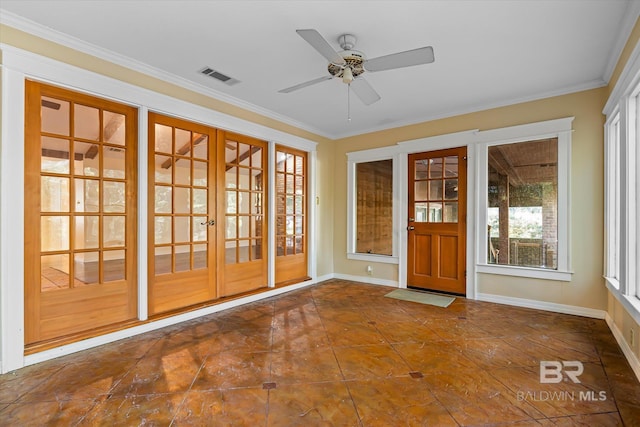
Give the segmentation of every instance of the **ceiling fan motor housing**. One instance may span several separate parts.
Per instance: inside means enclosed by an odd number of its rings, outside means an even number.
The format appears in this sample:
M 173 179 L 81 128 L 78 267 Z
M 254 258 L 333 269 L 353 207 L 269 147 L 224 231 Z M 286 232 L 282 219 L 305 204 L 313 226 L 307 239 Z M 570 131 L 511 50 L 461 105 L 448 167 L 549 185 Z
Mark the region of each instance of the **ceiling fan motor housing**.
M 339 53 L 344 59 L 346 63 L 341 65 L 329 63 L 328 68 L 328 72 L 333 76 L 339 78 L 343 78 L 344 68 L 350 68 L 353 76 L 355 78 L 360 75 L 365 71 L 363 65 L 366 59 L 363 53 L 358 51 L 352 50 L 347 50 Z

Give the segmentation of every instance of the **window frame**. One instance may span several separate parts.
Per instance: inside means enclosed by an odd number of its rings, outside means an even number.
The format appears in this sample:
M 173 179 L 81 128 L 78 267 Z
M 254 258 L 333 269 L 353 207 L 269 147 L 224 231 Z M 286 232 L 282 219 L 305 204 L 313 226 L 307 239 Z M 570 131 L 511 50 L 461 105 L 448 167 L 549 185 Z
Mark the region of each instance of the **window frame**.
M 477 136 L 478 148 L 476 165 L 478 172 L 476 192 L 478 199 L 478 225 L 476 239 L 477 248 L 476 271 L 480 273 L 485 273 L 561 281 L 571 281 L 572 277 L 570 251 L 570 163 L 571 137 L 573 117 L 559 119 L 479 132 Z M 557 230 L 558 236 L 557 269 L 553 270 L 533 267 L 489 264 L 486 257 L 488 251 L 486 233 L 488 222 L 487 214 L 488 204 L 488 148 L 492 146 L 528 142 L 548 138 L 558 138 L 558 216 Z
M 604 251 L 604 277 L 607 288 L 636 322 L 640 322 L 640 285 L 636 284 L 640 276 L 640 247 L 640 220 L 637 216 L 640 212 L 640 186 L 637 182 L 640 177 L 640 151 L 636 148 L 640 140 L 640 45 L 637 45 L 621 74 L 603 110 L 607 118 L 604 126 L 605 146 L 605 174 L 604 178 L 605 194 L 605 233 L 609 233 L 613 226 L 614 237 L 606 234 L 607 239 Z M 614 126 L 619 123 L 618 141 L 614 136 L 615 132 Z
M 397 225 L 399 216 L 400 175 L 399 164 L 399 158 L 396 147 L 382 147 L 384 148 L 366 150 L 355 152 L 347 153 L 348 162 L 347 163 L 347 259 L 392 264 L 399 264 L 399 230 Z M 392 160 L 392 195 L 393 200 L 392 237 L 392 255 L 373 254 L 361 253 L 356 252 L 357 226 L 357 196 L 356 168 L 357 164 L 379 161 L 383 160 Z

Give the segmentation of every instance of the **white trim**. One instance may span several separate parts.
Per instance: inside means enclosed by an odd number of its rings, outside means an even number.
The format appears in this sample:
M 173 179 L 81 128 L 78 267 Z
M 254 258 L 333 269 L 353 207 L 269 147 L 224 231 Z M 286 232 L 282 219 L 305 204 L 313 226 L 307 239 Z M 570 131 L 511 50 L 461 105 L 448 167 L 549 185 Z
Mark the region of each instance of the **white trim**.
M 605 273 L 606 285 L 609 290 L 635 320 L 640 324 L 640 291 L 638 283 L 640 252 L 638 248 L 640 221 L 637 217 L 640 203 L 640 187 L 637 182 L 640 175 L 640 152 L 637 148 L 640 136 L 638 105 L 640 101 L 640 43 L 637 43 L 620 76 L 603 110 L 607 117 L 605 124 L 605 220 Z M 620 129 L 616 137 L 614 133 L 616 121 Z
M 359 253 L 355 253 L 347 252 L 347 259 L 354 260 L 365 261 L 377 263 L 392 264 L 399 264 L 399 257 L 395 256 L 391 256 L 376 254 Z
M 426 137 L 411 140 L 401 141 L 397 143 L 397 150 L 402 153 L 407 154 L 426 152 L 459 147 L 470 144 L 477 141 L 478 128 L 477 129 L 469 130 L 452 133 Z
M 475 188 L 478 174 L 477 162 L 473 160 L 477 159 L 477 146 L 474 144 L 467 144 L 467 204 L 466 257 L 466 298 L 475 299 L 477 292 L 477 280 L 475 256 L 476 246 L 476 237 L 475 232 L 478 222 L 477 208 L 478 204 L 478 194 L 470 189 Z
M 606 313 L 605 320 L 627 360 L 638 380 L 640 381 L 640 360 L 629 346 L 622 333 L 614 321 L 608 313 Z
M 35 364 L 57 357 L 63 356 L 94 347 L 155 330 L 197 318 L 268 298 L 292 291 L 308 287 L 316 283 L 311 280 L 280 288 L 271 289 L 271 290 L 200 309 L 180 314 L 126 329 L 61 346 L 24 357 L 24 366 Z
M 338 134 L 321 130 L 291 118 L 231 96 L 227 94 L 156 68 L 144 63 L 41 25 L 13 13 L 0 8 L 0 23 L 17 29 L 55 43 L 127 68 L 162 80 L 192 91 L 203 94 L 244 109 L 327 138 L 339 139 L 361 134 L 390 129 L 390 125 L 381 125 L 349 132 Z M 441 113 L 398 121 L 392 123 L 393 128 L 401 127 L 481 111 L 553 97 L 574 93 L 606 86 L 609 78 L 598 78 L 588 82 L 539 93 L 529 96 L 513 98 L 497 102 L 492 102 L 480 104 L 461 109 L 451 110 Z M 617 42 L 614 51 L 619 48 Z M 621 33 L 627 30 L 625 26 Z
M 348 153 L 347 154 L 347 230 L 346 236 L 347 240 L 347 258 L 349 259 L 385 263 L 398 264 L 398 231 L 397 227 L 399 210 L 398 206 L 398 202 L 401 198 L 400 187 L 399 183 L 401 178 L 399 174 L 400 169 L 398 165 L 397 150 L 394 146 Z M 384 160 L 392 160 L 392 166 L 392 252 L 391 256 L 376 254 L 360 253 L 356 252 L 356 237 L 357 216 L 356 207 L 357 203 L 356 198 L 357 193 L 356 186 L 356 165 L 359 163 L 365 163 Z
M 426 152 L 461 147 L 467 147 L 467 216 L 466 239 L 466 298 L 474 298 L 476 293 L 475 257 L 476 239 L 475 231 L 476 225 L 476 216 L 474 210 L 476 206 L 476 195 L 473 190 L 476 185 L 476 170 L 473 159 L 476 154 L 475 142 L 478 130 L 474 129 L 449 134 L 439 135 L 404 141 L 397 143 L 397 148 L 400 152 L 398 159 L 401 178 L 400 183 L 400 195 L 408 195 L 408 155 L 413 153 Z M 399 232 L 399 253 L 400 257 L 398 277 L 401 288 L 407 288 L 407 247 L 408 243 L 406 229 L 407 224 L 406 220 L 409 216 L 407 201 L 408 197 L 404 196 L 400 202 L 400 211 L 398 228 Z
M 571 168 L 571 128 L 574 117 L 563 118 L 491 130 L 477 132 L 478 149 L 476 166 L 478 171 L 477 204 L 478 227 L 476 231 L 476 272 L 562 281 L 572 281 L 570 246 L 571 242 L 570 228 L 571 220 L 570 204 L 571 202 L 570 180 Z M 503 144 L 519 143 L 553 137 L 558 137 L 558 172 L 557 193 L 558 200 L 557 227 L 558 239 L 557 270 L 503 265 L 488 264 L 486 258 L 488 251 L 486 233 L 488 198 L 487 194 L 488 178 L 488 147 Z
M 139 109 L 139 116 L 152 111 L 221 129 L 229 130 L 309 152 L 315 150 L 316 142 L 302 138 L 255 123 L 183 101 L 130 84 L 0 43 L 2 54 L 2 105 L 12 107 L 2 109 L 2 141 L 0 161 L 0 252 L 0 307 L 1 373 L 23 367 L 26 359 L 23 354 L 24 344 L 24 283 L 24 165 L 24 95 L 25 79 L 36 80 L 133 106 Z M 146 249 L 146 200 L 148 196 L 146 186 L 146 138 L 147 134 L 146 117 L 139 124 L 138 135 L 141 139 L 138 190 L 139 217 L 138 254 L 140 260 L 148 260 L 143 256 Z M 97 337 L 81 344 L 64 346 L 62 350 L 55 349 L 27 357 L 30 363 L 66 351 L 74 351 L 107 342 L 110 338 Z M 138 317 L 146 320 L 146 272 L 143 264 L 138 270 Z M 107 336 L 117 339 L 145 330 L 146 326 L 139 329 L 125 330 Z M 272 290 L 276 293 L 258 293 L 258 299 L 295 289 L 298 285 Z M 198 314 L 184 314 L 188 317 L 177 316 L 163 321 L 172 324 Z
M 476 153 L 474 142 L 478 134 L 478 129 L 473 129 L 449 134 L 439 135 L 398 142 L 395 146 L 390 146 L 347 153 L 347 259 L 398 264 L 398 287 L 407 288 L 407 235 L 406 231 L 408 214 L 407 200 L 406 196 L 408 189 L 408 154 L 413 153 L 426 152 L 466 146 L 467 150 L 467 219 L 466 242 L 467 247 L 466 262 L 466 293 L 467 297 L 473 298 L 476 292 L 475 255 L 476 238 L 475 234 L 476 220 L 475 215 L 471 214 L 477 205 L 474 195 L 476 168 L 472 160 Z M 355 252 L 355 164 L 361 162 L 381 160 L 393 159 L 394 224 L 393 235 L 393 256 L 384 258 L 379 255 L 360 254 Z
M 267 182 L 267 209 L 268 213 L 267 218 L 267 252 L 268 260 L 273 260 L 273 262 L 268 262 L 267 271 L 267 283 L 269 288 L 274 288 L 276 283 L 275 274 L 276 246 L 275 227 L 276 229 L 276 216 L 275 211 L 276 207 L 275 198 L 276 194 L 275 190 L 276 152 L 276 145 L 273 141 L 268 143 L 267 168 L 268 173 Z
M 628 96 L 635 86 L 640 78 L 640 40 L 634 48 L 615 85 L 603 109 L 603 114 L 610 116 L 617 107 L 620 101 L 624 96 Z
M 407 269 L 408 249 L 408 235 L 406 228 L 408 225 L 407 219 L 409 218 L 408 209 L 408 153 L 399 153 L 397 156 L 398 169 L 400 178 L 398 185 L 398 200 L 394 199 L 394 203 L 398 204 L 398 210 L 399 214 L 396 222 L 396 226 L 399 234 L 398 241 L 398 255 L 399 259 L 398 268 L 398 279 L 400 288 L 407 288 Z
M 574 117 L 567 117 L 563 118 L 532 123 L 481 131 L 477 131 L 476 143 L 486 143 L 489 145 L 497 145 L 507 143 L 525 142 L 531 139 L 542 139 L 546 137 L 554 137 L 558 134 L 564 132 L 571 131 Z
M 165 95 L 128 83 L 86 70 L 4 44 L 0 43 L 3 66 L 23 73 L 25 77 L 39 80 L 48 83 L 134 106 L 144 105 L 151 111 L 187 120 L 269 141 L 274 141 L 282 145 L 306 151 L 315 150 L 316 142 L 262 125 Z
M 317 280 L 316 278 L 315 283 L 320 283 L 325 281 L 334 279 L 335 277 L 334 273 L 330 273 L 317 277 Z
M 558 175 L 557 190 L 557 226 L 558 240 L 557 271 L 561 273 L 571 272 L 572 263 L 570 250 L 571 246 L 571 175 L 571 130 L 558 132 L 558 161 L 557 171 Z M 565 122 L 570 129 L 573 117 Z
M 507 305 L 553 312 L 557 313 L 581 316 L 598 319 L 604 319 L 607 311 L 576 306 L 554 303 L 536 300 L 527 299 L 484 293 L 478 293 L 476 300 Z
M 620 287 L 620 284 L 618 279 L 616 278 L 605 276 L 604 277 L 605 281 L 605 285 L 612 287 L 614 290 L 619 291 Z
M 1 128 L 2 136 L 0 150 L 0 264 L 0 330 L 2 373 L 19 368 L 23 366 L 24 332 L 24 201 L 24 136 L 25 86 L 22 74 L 2 66 L 2 91 Z
M 334 139 L 340 139 L 385 130 L 404 127 L 412 125 L 426 123 L 442 119 L 460 116 L 468 114 L 535 101 L 549 98 L 562 96 L 603 87 L 607 86 L 607 82 L 602 78 L 599 78 L 577 85 L 568 86 L 550 91 L 537 93 L 536 95 L 509 99 L 503 101 L 483 104 L 479 104 L 466 108 L 454 110 L 450 110 L 439 114 L 427 115 L 421 116 L 417 118 L 393 122 L 390 127 L 387 125 L 376 126 L 352 132 L 348 132 L 330 136 Z
M 536 268 L 524 267 L 508 265 L 480 264 L 480 262 L 476 267 L 476 273 L 482 273 L 512 276 L 548 280 L 571 282 L 573 272 L 569 271 L 551 270 Z
M 625 254 L 624 261 L 624 272 L 625 294 L 636 296 L 636 290 L 637 282 L 636 275 L 638 268 L 636 264 L 636 248 L 639 236 L 636 227 L 637 217 L 636 182 L 640 167 L 637 157 L 636 147 L 640 139 L 640 129 L 638 122 L 640 113 L 637 109 L 640 98 L 640 87 L 636 86 L 626 103 L 626 110 L 625 142 L 621 152 L 622 171 L 623 173 L 621 187 L 624 193 L 622 208 L 625 214 L 622 223 L 624 231 L 623 239 L 624 243 L 623 250 Z
M 618 261 L 619 253 L 619 248 L 617 244 L 620 222 L 618 217 L 619 213 L 617 200 L 620 198 L 617 163 L 619 158 L 618 153 L 620 142 L 620 133 L 621 129 L 620 114 L 617 107 L 612 114 L 608 117 L 604 127 L 604 136 L 605 140 L 604 155 L 604 245 L 603 258 L 604 276 L 615 280 L 615 288 L 620 289 L 619 276 L 619 265 Z
M 309 215 L 307 219 L 307 227 L 308 275 L 314 280 L 316 280 L 317 270 L 317 264 L 318 242 L 315 236 L 319 236 L 318 229 L 318 222 L 317 183 L 316 170 L 317 172 L 317 151 L 314 150 L 307 153 L 307 163 L 308 167 L 307 176 L 308 177 L 307 188 L 308 193 L 307 198 L 307 207 Z
M 148 241 L 148 152 L 148 111 L 146 107 L 140 107 L 138 111 L 138 131 L 137 150 L 138 161 L 137 170 L 138 174 L 137 193 L 137 224 L 138 230 L 137 239 L 137 257 L 138 281 L 137 285 L 138 313 L 138 320 L 145 321 L 148 317 L 148 249 L 147 245 Z
M 92 44 L 85 41 L 38 24 L 1 8 L 0 23 L 31 34 L 49 41 L 104 60 L 109 62 L 172 84 L 188 90 L 208 96 L 243 109 L 278 121 L 315 134 L 328 138 L 332 136 L 321 130 L 270 110 L 232 96 L 207 86 L 176 75 L 131 58 Z M 199 77 L 198 70 L 194 70 L 194 79 Z
M 366 276 L 360 276 L 344 274 L 336 273 L 332 275 L 332 278 L 336 279 L 352 281 L 362 283 L 373 285 L 386 286 L 396 288 L 400 287 L 398 282 L 394 280 L 383 279 Z
M 362 150 L 351 152 L 346 152 L 347 160 L 355 163 L 376 161 L 381 160 L 386 160 L 394 157 L 398 152 L 397 147 L 393 146 L 386 146 L 384 147 Z

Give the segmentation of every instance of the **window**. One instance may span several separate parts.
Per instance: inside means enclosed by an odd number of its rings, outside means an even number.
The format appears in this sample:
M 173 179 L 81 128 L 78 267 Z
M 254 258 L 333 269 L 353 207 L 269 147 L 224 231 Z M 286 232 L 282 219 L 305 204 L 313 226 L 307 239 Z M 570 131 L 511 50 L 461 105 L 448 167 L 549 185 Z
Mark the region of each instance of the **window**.
M 479 142 L 478 163 L 479 171 L 478 192 L 484 196 L 479 199 L 479 218 L 477 272 L 567 281 L 571 281 L 569 249 L 569 179 L 571 124 L 573 117 L 480 132 L 478 136 Z
M 365 253 L 392 256 L 393 236 L 393 163 L 391 159 L 378 161 L 358 163 L 356 167 L 356 192 L 357 196 L 356 215 L 356 253 Z
M 487 213 L 488 225 L 488 241 L 487 262 L 495 264 L 557 269 L 557 222 L 558 200 L 557 194 L 558 178 L 558 162 L 557 137 L 534 141 L 488 146 L 488 185 L 487 189 L 488 205 Z
M 348 153 L 348 190 L 347 259 L 363 260 L 374 262 L 398 264 L 398 230 L 396 225 L 399 207 L 398 201 L 399 187 L 399 174 L 397 149 L 393 146 Z
M 632 62 L 633 72 L 621 78 L 605 108 L 607 119 L 605 126 L 605 267 L 604 273 L 609 290 L 637 321 L 640 321 L 640 287 L 637 283 L 639 275 L 640 252 L 638 248 L 638 231 L 640 227 L 640 220 L 638 216 L 638 205 L 640 187 L 637 183 L 640 160 L 640 152 L 637 148 L 640 133 L 640 61 Z

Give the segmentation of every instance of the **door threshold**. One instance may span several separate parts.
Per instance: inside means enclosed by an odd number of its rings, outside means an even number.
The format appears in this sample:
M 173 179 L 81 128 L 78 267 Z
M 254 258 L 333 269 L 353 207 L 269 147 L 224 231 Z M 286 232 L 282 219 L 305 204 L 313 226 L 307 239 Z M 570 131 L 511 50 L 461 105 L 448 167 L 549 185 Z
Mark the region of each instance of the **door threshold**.
M 408 285 L 407 288 L 408 289 L 412 290 L 426 292 L 424 293 L 439 294 L 445 296 L 450 296 L 461 297 L 466 298 L 466 294 L 462 293 L 458 293 L 439 290 L 435 290 L 426 288 L 422 288 Z

